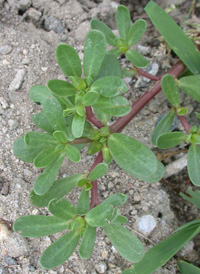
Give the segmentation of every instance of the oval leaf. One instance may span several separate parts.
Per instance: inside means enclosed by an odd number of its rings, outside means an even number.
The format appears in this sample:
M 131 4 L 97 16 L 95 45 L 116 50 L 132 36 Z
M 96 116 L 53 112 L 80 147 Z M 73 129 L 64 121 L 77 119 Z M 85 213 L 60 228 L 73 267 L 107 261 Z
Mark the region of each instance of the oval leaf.
M 79 234 L 75 231 L 71 231 L 61 237 L 52 244 L 45 250 L 40 259 L 40 262 L 41 266 L 47 269 L 50 269 L 60 265 L 66 261 L 71 255 L 75 249 L 78 243 L 80 238 L 80 234 Z
M 81 160 L 81 156 L 79 150 L 73 146 L 69 144 L 68 143 L 65 147 L 65 153 L 70 160 L 74 162 L 79 162 Z
M 79 254 L 82 259 L 88 259 L 91 255 L 94 248 L 95 241 L 96 237 L 96 228 L 91 226 L 87 225 L 82 238 L 81 243 L 78 250 Z
M 40 85 L 37 85 L 33 86 L 30 90 L 29 97 L 33 102 L 42 104 L 43 106 L 43 104 L 48 97 L 53 95 L 52 94 L 51 92 L 47 87 Z
M 14 224 L 13 228 L 15 232 L 20 232 L 21 236 L 25 237 L 29 237 L 33 238 L 37 237 L 41 237 L 53 234 L 64 230 L 67 229 L 67 222 L 61 219 L 54 217 L 50 216 L 34 215 L 26 215 L 28 216 L 23 216 L 17 219 Z
M 136 175 L 144 177 L 148 177 L 153 175 L 157 169 L 157 160 L 155 156 L 151 150 L 144 145 L 138 141 L 132 138 L 122 134 L 115 133 L 109 136 L 108 142 L 108 146 L 110 150 L 111 154 L 113 158 L 120 167 L 124 169 L 127 173 L 133 176 Z
M 26 147 L 31 147 L 40 148 L 40 152 L 43 149 L 50 147 L 53 147 L 51 146 L 56 145 L 56 140 L 52 137 L 54 136 L 45 133 L 37 132 L 27 132 L 24 137 L 25 143 L 28 146 Z
M 189 148 L 187 156 L 187 165 L 189 177 L 193 184 L 197 186 L 200 186 L 200 151 L 200 147 L 198 145 L 194 145 L 192 144 Z
M 66 132 L 62 131 L 55 131 L 53 134 L 54 138 L 61 143 L 67 143 L 67 141 L 68 141 Z
M 84 71 L 85 77 L 89 77 L 93 79 L 94 80 L 98 74 L 99 71 L 103 61 L 106 51 L 106 40 L 104 34 L 97 30 L 91 30 L 87 35 L 85 42 L 84 53 L 84 62 L 83 60 Z
M 137 176 L 137 175 L 133 177 L 135 177 L 139 179 L 149 183 L 158 182 L 162 179 L 165 173 L 165 168 L 163 164 L 159 161 L 157 161 L 157 169 L 155 173 L 151 176 L 149 177 Z
M 159 148 L 166 149 L 174 147 L 180 144 L 185 138 L 186 134 L 182 132 L 168 132 L 170 133 L 166 133 L 159 136 L 157 140 L 157 145 Z
M 173 123 L 175 116 L 175 112 L 173 109 L 167 113 L 162 120 L 158 123 L 153 132 L 151 138 L 152 144 L 156 146 L 157 144 L 157 138 L 164 133 L 165 133 L 169 132 Z
M 131 46 L 135 44 L 140 40 L 144 33 L 146 29 L 146 27 L 147 25 L 145 20 L 141 19 L 137 20 L 131 27 L 129 33 L 128 31 L 127 41 L 129 46 Z
M 36 168 L 40 168 L 45 167 L 52 163 L 55 159 L 60 153 L 60 151 L 55 150 L 55 147 L 51 148 L 46 149 L 39 154 L 38 155 L 35 159 L 34 161 L 34 165 Z
M 94 90 L 92 90 L 88 91 L 83 97 L 82 100 L 82 104 L 85 106 L 91 106 L 95 104 L 99 97 L 99 93 L 98 92 Z
M 77 212 L 76 208 L 68 201 L 65 199 L 53 199 L 49 204 L 48 208 L 49 210 L 54 216 L 62 219 L 68 221 L 72 219 L 76 216 Z
M 101 177 L 107 172 L 108 168 L 107 164 L 103 163 L 101 163 L 97 165 L 91 172 L 88 178 L 91 181 L 93 181 Z
M 89 191 L 86 191 L 85 188 L 83 188 L 80 195 L 78 202 L 77 210 L 79 215 L 84 215 L 90 210 L 90 206 L 89 201 L 90 201 L 89 196 Z
M 73 118 L 72 123 L 72 134 L 73 134 L 75 138 L 80 138 L 82 136 L 84 128 L 85 122 L 85 117 L 83 116 L 81 116 L 77 113 L 76 113 Z
M 68 97 L 75 95 L 75 89 L 73 85 L 65 81 L 61 80 L 60 80 L 54 79 L 56 80 L 50 80 L 48 83 L 48 88 L 54 93 L 59 96 L 70 96 Z
M 175 80 L 173 76 L 171 74 L 167 74 L 162 77 L 161 84 L 162 89 L 166 97 L 172 106 L 177 107 L 180 105 L 179 91 Z
M 130 28 L 130 20 L 131 22 L 129 10 L 125 6 L 119 5 L 121 6 L 118 6 L 115 19 L 116 19 L 116 22 L 119 33 L 121 38 L 126 39 L 127 36 Z
M 45 114 L 43 113 L 45 112 L 42 112 L 32 115 L 32 120 L 34 124 L 38 127 L 51 134 L 54 132 L 54 129 L 48 121 L 48 119 L 47 119 Z
M 132 49 L 131 49 L 126 52 L 126 56 L 131 63 L 135 66 L 141 68 L 143 68 L 147 66 L 149 62 L 148 61 L 143 55 L 136 51 Z
M 74 76 L 81 77 L 82 73 L 82 70 L 81 61 L 76 51 L 72 46 L 64 44 L 59 44 L 56 50 L 56 53 L 57 61 L 61 69 L 67 77 Z
M 102 96 L 106 97 L 110 97 L 118 95 L 125 93 L 128 89 L 122 79 L 114 76 L 108 76 L 99 79 L 92 84 L 91 88 L 99 92 Z
M 144 255 L 144 248 L 142 244 L 138 238 L 129 231 L 123 227 L 124 226 L 113 224 L 111 224 L 104 227 L 104 230 L 106 234 L 110 240 L 112 244 L 120 254 L 122 256 L 127 260 L 135 263 L 141 260 Z
M 189 96 L 196 100 L 196 101 L 200 102 L 200 75 L 194 75 L 192 76 L 184 77 L 179 80 L 178 79 L 178 84 L 181 90 Z

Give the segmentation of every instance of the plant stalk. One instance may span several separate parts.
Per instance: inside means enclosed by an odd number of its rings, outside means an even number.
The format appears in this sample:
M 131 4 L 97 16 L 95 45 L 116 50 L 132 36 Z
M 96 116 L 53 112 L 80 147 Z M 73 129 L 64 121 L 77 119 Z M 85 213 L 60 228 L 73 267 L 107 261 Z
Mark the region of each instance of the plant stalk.
M 94 116 L 91 106 L 87 106 L 86 108 L 85 106 L 86 112 L 86 117 L 89 122 L 90 122 L 98 128 L 104 127 L 103 126 L 103 124 Z
M 187 133 L 191 132 L 190 131 L 190 126 L 188 122 L 185 117 L 186 116 L 178 116 L 178 117 L 184 128 Z

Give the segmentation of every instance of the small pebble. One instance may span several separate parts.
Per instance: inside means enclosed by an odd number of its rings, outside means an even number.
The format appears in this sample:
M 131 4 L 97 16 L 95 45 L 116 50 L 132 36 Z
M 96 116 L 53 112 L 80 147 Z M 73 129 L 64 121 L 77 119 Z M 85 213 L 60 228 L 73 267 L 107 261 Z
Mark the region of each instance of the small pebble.
M 18 126 L 18 122 L 15 120 L 9 119 L 8 122 L 8 124 L 11 130 L 13 130 L 17 128 Z
M 15 77 L 11 83 L 9 87 L 9 91 L 14 91 L 19 90 L 22 85 L 23 82 L 25 77 L 26 72 L 25 69 L 19 69 L 17 72 L 16 76 Z
M 0 54 L 5 55 L 9 54 L 12 50 L 12 47 L 8 45 L 4 45 L 0 46 Z
M 16 260 L 9 256 L 5 256 L 4 259 L 5 264 L 9 266 L 10 265 L 16 265 L 17 264 Z
M 154 229 L 156 226 L 156 222 L 153 216 L 151 215 L 146 215 L 142 216 L 143 217 L 137 219 L 136 222 L 137 223 L 139 232 L 140 232 L 146 235 L 150 234 Z
M 102 263 L 96 265 L 95 268 L 96 269 L 98 273 L 106 273 L 107 267 L 105 263 L 104 262 L 100 262 Z
M 110 180 L 108 184 L 108 189 L 112 189 L 114 186 L 114 185 Z
M 2 240 L 8 238 L 8 236 L 9 236 L 11 232 L 7 227 L 5 224 L 1 224 L 0 222 L 0 240 Z
M 145 46 L 139 45 L 137 47 L 138 52 L 142 54 L 143 55 L 148 55 L 150 52 L 150 48 Z
M 108 259 L 108 252 L 104 250 L 103 252 L 102 250 L 102 258 L 104 259 Z
M 8 104 L 6 100 L 2 97 L 0 97 L 0 102 L 2 106 L 3 109 L 7 109 L 8 108 Z

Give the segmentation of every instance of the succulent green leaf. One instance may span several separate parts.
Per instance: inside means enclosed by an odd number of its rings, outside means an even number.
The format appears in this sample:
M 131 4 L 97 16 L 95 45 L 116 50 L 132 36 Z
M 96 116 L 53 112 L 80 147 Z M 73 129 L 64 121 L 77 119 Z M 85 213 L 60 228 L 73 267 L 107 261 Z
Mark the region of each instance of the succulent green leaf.
M 87 35 L 86 40 L 85 38 L 84 57 L 83 65 L 84 67 L 84 71 L 85 77 L 89 77 L 93 79 L 94 80 L 98 74 L 99 71 L 103 62 L 106 51 L 106 40 L 104 34 L 97 30 L 91 30 Z
M 55 199 L 51 200 L 48 206 L 49 211 L 55 216 L 55 217 L 60 218 L 66 221 L 72 220 L 76 215 L 77 214 L 77 210 L 68 200 L 64 199 Z
M 54 93 L 59 96 L 65 96 L 69 97 L 75 95 L 75 89 L 73 85 L 65 81 L 61 80 L 53 79 L 55 80 L 50 80 L 48 83 L 48 88 Z
M 200 191 L 193 191 L 190 189 L 188 189 L 187 192 L 188 195 L 183 194 L 185 193 L 180 193 L 181 198 L 182 197 L 193 204 L 194 205 L 198 207 L 200 210 Z
M 123 204 L 127 201 L 127 196 L 125 194 L 121 193 L 118 193 L 114 194 L 105 199 L 101 204 L 112 205 L 113 207 L 117 207 Z
M 122 256 L 127 260 L 131 262 L 135 263 L 140 261 L 144 255 L 144 248 L 142 244 L 139 239 L 128 230 L 122 226 L 120 225 L 114 224 L 110 224 L 106 226 L 104 226 L 104 230 L 106 234 L 110 240 L 112 244 L 120 254 Z
M 78 243 L 80 238 L 80 234 L 76 231 L 71 231 L 62 236 L 47 248 L 42 255 L 40 259 L 40 265 L 46 269 L 50 269 L 60 265 L 64 263 L 71 255 L 75 249 Z
M 85 117 L 83 116 L 81 116 L 77 113 L 76 113 L 73 118 L 72 123 L 72 134 L 73 134 L 75 138 L 80 138 L 82 136 L 84 128 L 85 121 Z
M 108 50 L 108 54 L 109 54 L 113 55 L 117 58 L 121 56 L 122 52 L 119 48 L 116 48 Z
M 128 221 L 127 217 L 126 217 L 122 215 L 118 215 L 114 221 L 113 224 L 115 224 L 119 225 L 127 223 Z
M 63 110 L 60 104 L 56 98 L 52 97 L 46 99 L 43 105 L 44 113 L 46 116 L 48 120 L 51 125 L 55 130 L 66 131 L 66 121 L 63 115 Z
M 60 153 L 60 151 L 58 151 L 54 148 L 56 147 L 50 147 L 52 148 L 48 148 L 44 150 L 38 154 L 34 161 L 34 165 L 37 169 L 38 168 L 46 167 L 53 162 Z
M 192 144 L 189 148 L 187 156 L 187 165 L 189 177 L 193 184 L 197 186 L 200 186 L 200 167 L 200 147 L 197 145 Z
M 94 29 L 101 31 L 105 36 L 106 40 L 107 43 L 112 46 L 116 46 L 115 44 L 115 40 L 116 36 L 115 35 L 109 27 L 104 23 L 98 20 L 94 19 L 91 22 L 91 28 Z
M 162 77 L 161 84 L 162 89 L 166 97 L 172 106 L 177 107 L 180 105 L 179 91 L 178 88 L 177 84 L 174 78 L 171 74 L 167 74 Z
M 183 116 L 187 114 L 188 112 L 188 108 L 184 107 L 177 107 L 176 110 L 178 116 Z
M 39 113 L 32 115 L 32 120 L 34 124 L 38 127 L 51 134 L 54 132 L 54 129 L 48 121 L 48 120 L 45 114 L 43 113 L 45 112 L 39 112 Z
M 78 202 L 77 210 L 79 215 L 84 215 L 90 210 L 90 206 L 89 191 L 86 191 L 85 187 L 84 187 L 81 192 Z
M 140 40 L 144 33 L 146 29 L 146 27 L 147 25 L 145 20 L 141 19 L 140 19 L 136 21 L 131 27 L 128 33 L 127 40 L 129 46 L 131 46 L 135 44 Z
M 156 172 L 157 168 L 157 160 L 155 156 L 151 150 L 144 145 L 138 141 L 132 138 L 122 134 L 115 133 L 109 136 L 108 142 L 108 146 L 111 154 L 116 163 L 129 174 L 133 176 L 135 175 L 145 177 L 150 177 Z
M 165 133 L 159 136 L 157 140 L 157 145 L 159 148 L 166 149 L 174 147 L 180 144 L 185 138 L 186 134 L 184 132 L 180 132 L 176 131 L 178 132 L 171 132 Z
M 13 149 L 14 155 L 20 159 L 21 160 L 25 162 L 27 162 L 32 163 L 37 156 L 41 151 L 41 147 L 27 147 L 24 140 L 24 136 L 22 136 L 22 137 L 16 140 L 15 140 Z
M 146 252 L 144 256 L 141 261 L 134 265 L 132 270 L 129 270 L 122 273 L 123 274 L 141 274 L 139 273 L 151 274 L 164 264 L 171 258 L 188 242 L 200 232 L 200 226 L 198 227 L 192 227 L 192 226 L 186 230 L 182 230 L 161 242 Z
M 44 133 L 38 132 L 29 132 L 25 134 L 24 139 L 26 146 L 29 147 L 34 148 L 32 147 L 39 148 L 40 148 L 40 152 L 43 149 L 51 147 L 55 145 L 56 145 L 56 141 L 53 137 L 52 135 Z
M 197 144 L 195 145 L 200 144 L 200 134 L 198 133 L 193 133 L 191 137 L 191 143 L 193 144 Z
M 34 238 L 41 237 L 53 234 L 64 230 L 67 229 L 67 222 L 63 220 L 56 217 L 49 216 L 35 215 L 26 215 L 28 216 L 23 216 L 17 219 L 14 224 L 13 228 L 15 232 L 20 232 L 21 236 Z
M 57 61 L 61 69 L 66 76 L 71 77 L 69 76 L 74 76 L 81 77 L 82 73 L 82 70 L 81 61 L 76 51 L 72 46 L 64 44 L 59 44 L 56 50 L 56 53 Z
M 88 224 L 93 227 L 102 227 L 108 224 L 108 221 L 113 212 L 113 206 L 111 205 L 104 204 L 100 204 L 87 213 L 85 219 Z
M 88 259 L 91 255 L 94 248 L 96 236 L 96 228 L 94 227 L 92 227 L 87 224 L 86 229 L 84 232 L 79 249 L 78 251 L 81 258 L 84 259 Z
M 125 93 L 128 89 L 127 87 L 121 78 L 113 76 L 106 76 L 108 77 L 104 77 L 97 80 L 92 84 L 91 88 L 99 92 L 100 94 L 101 95 L 105 97 L 111 97 Z
M 92 155 L 90 154 L 95 154 L 97 152 L 101 150 L 103 145 L 98 141 L 93 141 L 89 147 L 87 153 L 87 154 Z
M 184 77 L 179 80 L 178 81 L 178 85 L 182 91 L 195 100 L 199 102 L 200 102 L 200 75 L 194 75 L 192 76 Z
M 29 97 L 33 102 L 42 104 L 43 106 L 43 104 L 48 97 L 51 96 L 52 96 L 52 92 L 46 87 L 41 85 L 37 85 L 33 86 L 30 90 Z
M 130 26 L 130 20 L 131 22 L 129 10 L 125 6 L 119 5 L 121 6 L 118 6 L 116 14 L 116 22 L 119 33 L 121 38 L 126 39 L 129 32 Z
M 63 143 L 67 143 L 67 141 L 68 141 L 66 132 L 62 131 L 55 131 L 53 134 L 53 136 L 58 142 Z
M 180 260 L 182 261 L 179 261 L 178 265 L 179 271 L 183 274 L 190 274 L 188 273 L 195 274 L 200 274 L 200 268 L 197 267 L 190 263 L 188 263 L 184 261 Z
M 78 77 L 74 77 L 72 76 L 68 78 L 72 81 L 73 86 L 78 90 L 81 90 L 86 88 L 86 84 L 85 80 Z
M 103 163 L 99 163 L 91 172 L 88 178 L 91 181 L 93 181 L 101 177 L 107 172 L 108 168 L 107 164 Z
M 157 141 L 158 137 L 164 133 L 165 133 L 169 132 L 173 123 L 175 117 L 175 113 L 174 109 L 173 109 L 169 111 L 157 125 L 154 130 L 151 137 L 152 144 L 156 146 L 157 145 Z
M 38 195 L 32 190 L 30 194 L 30 200 L 32 204 L 33 205 L 39 207 L 44 207 L 48 206 L 49 202 L 53 199 L 55 198 L 59 199 L 63 197 L 67 194 L 73 189 L 77 186 L 78 181 L 82 178 L 82 175 L 78 174 L 61 179 L 57 180 L 56 180 L 45 194 L 41 195 Z
M 155 173 L 151 176 L 147 177 L 139 176 L 135 175 L 137 176 L 133 176 L 139 179 L 149 183 L 158 182 L 162 179 L 165 173 L 165 168 L 163 164 L 159 161 L 157 161 L 157 169 Z
M 68 143 L 65 147 L 65 153 L 70 160 L 77 163 L 78 162 L 81 160 L 81 156 L 79 150 L 75 147 L 69 144 Z
M 107 146 L 103 146 L 102 151 L 102 153 L 103 159 L 106 164 L 110 164 L 112 162 L 113 158 L 108 147 Z
M 85 106 L 91 106 L 95 104 L 99 97 L 99 93 L 95 90 L 92 89 L 86 93 L 83 97 L 82 100 L 82 104 Z
M 94 106 L 96 112 L 97 109 L 107 115 L 117 116 L 118 117 L 123 116 L 129 113 L 131 109 L 131 107 L 127 99 L 121 96 L 117 96 L 109 98 L 108 98 L 101 96 L 100 96 L 98 100 Z
M 122 71 L 122 78 L 129 77 L 131 77 L 136 74 L 136 71 L 132 69 L 127 68 L 129 69 L 123 68 Z
M 195 45 L 186 35 L 181 29 L 167 13 L 155 3 L 151 0 L 144 9 L 157 29 L 164 38 L 169 45 L 172 50 L 176 53 L 183 62 L 193 74 L 197 74 L 200 73 L 200 65 L 199 67 L 200 59 L 200 54 Z
M 143 55 L 136 51 L 132 49 L 130 49 L 126 52 L 126 56 L 129 61 L 135 66 L 141 68 L 143 68 L 147 66 L 149 62 L 148 61 Z
M 102 78 L 108 76 L 113 76 L 121 78 L 122 75 L 120 63 L 119 62 L 115 55 L 107 53 L 106 53 L 102 63 L 101 67 L 97 76 L 95 79 L 96 80 L 100 78 Z
M 35 193 L 39 195 L 42 195 L 46 193 L 50 188 L 54 181 L 61 166 L 64 159 L 64 155 L 60 154 L 50 165 L 46 167 L 42 174 L 38 176 L 34 183 L 34 187 L 33 188 Z

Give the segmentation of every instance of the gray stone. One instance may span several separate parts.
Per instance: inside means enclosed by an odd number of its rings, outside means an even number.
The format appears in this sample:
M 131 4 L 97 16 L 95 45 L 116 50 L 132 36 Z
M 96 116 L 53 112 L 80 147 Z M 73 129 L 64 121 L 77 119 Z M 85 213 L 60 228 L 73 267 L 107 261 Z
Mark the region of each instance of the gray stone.
M 95 268 L 96 269 L 98 273 L 106 273 L 107 267 L 107 266 L 104 262 L 100 262 L 102 263 L 96 265 Z
M 31 0 L 19 0 L 18 5 L 19 3 L 19 8 L 24 11 L 25 10 L 27 10 L 31 5 Z
M 5 256 L 4 259 L 5 264 L 9 266 L 10 265 L 15 265 L 16 264 L 16 260 L 9 256 Z
M 160 66 L 156 63 L 151 63 L 153 64 L 149 64 L 149 66 L 147 68 L 147 72 L 153 75 L 156 75 L 158 71 L 159 67 Z M 150 79 L 146 78 L 144 78 L 145 83 L 146 82 L 150 82 Z
M 86 36 L 90 29 L 90 23 L 87 21 L 83 22 L 82 22 L 75 31 L 75 33 L 74 37 L 76 41 L 81 43 L 82 42 L 85 40 Z
M 29 248 L 26 239 L 22 238 L 18 233 L 12 233 L 4 242 L 5 250 L 7 251 L 7 255 L 11 257 L 15 257 L 24 256 L 28 255 L 28 252 Z
M 146 55 L 150 53 L 150 48 L 145 46 L 139 45 L 137 47 L 138 52 L 142 54 L 142 55 Z
M 151 215 L 146 215 L 142 216 L 143 217 L 137 219 L 136 221 L 138 228 L 139 232 L 140 232 L 146 235 L 150 234 L 154 229 L 156 226 L 156 222 L 153 216 Z
M 12 50 L 12 47 L 8 45 L 4 45 L 0 46 L 0 54 L 5 55 L 9 54 Z
M 1 104 L 3 109 L 7 109 L 8 108 L 8 104 L 6 100 L 2 97 L 0 97 L 0 104 Z
M 26 72 L 25 69 L 19 69 L 17 72 L 16 76 L 15 77 L 11 83 L 9 87 L 9 91 L 14 91 L 19 90 L 24 80 Z
M 39 11 L 31 7 L 32 8 L 29 8 L 25 14 L 25 19 L 29 20 L 33 22 L 38 22 L 40 19 L 42 15 L 43 14 Z
M 51 31 L 52 30 L 57 33 L 63 33 L 65 30 L 62 25 L 60 21 L 61 20 L 59 20 L 54 17 L 50 17 L 52 16 L 48 17 L 45 19 L 44 26 L 47 31 Z
M 0 266 L 0 274 L 7 274 L 7 270 L 2 266 Z
M 8 122 L 8 124 L 11 130 L 13 130 L 17 128 L 18 126 L 18 122 L 15 120 L 9 119 Z

